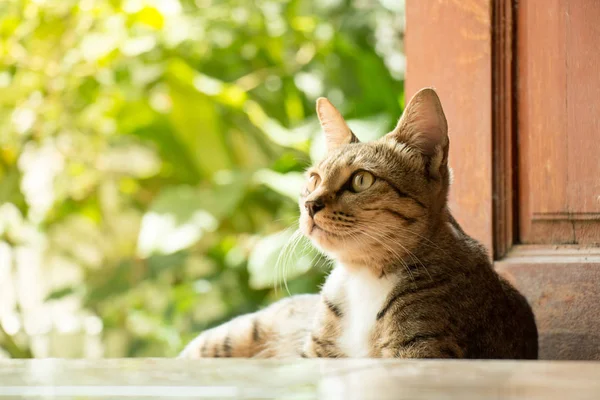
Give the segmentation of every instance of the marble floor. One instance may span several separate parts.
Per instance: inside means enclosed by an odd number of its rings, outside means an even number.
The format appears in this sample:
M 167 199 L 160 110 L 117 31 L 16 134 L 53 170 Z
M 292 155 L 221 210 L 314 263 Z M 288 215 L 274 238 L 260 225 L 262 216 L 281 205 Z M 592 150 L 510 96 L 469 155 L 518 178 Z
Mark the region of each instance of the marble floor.
M 537 399 L 541 400 L 566 399 L 600 400 L 600 362 L 553 362 L 398 360 L 298 360 L 289 361 L 232 359 L 186 360 L 164 359 L 74 360 L 43 359 L 39 360 L 0 360 L 0 400 L 13 399 L 189 399 L 324 399 L 331 400 L 372 399 L 461 399 Z

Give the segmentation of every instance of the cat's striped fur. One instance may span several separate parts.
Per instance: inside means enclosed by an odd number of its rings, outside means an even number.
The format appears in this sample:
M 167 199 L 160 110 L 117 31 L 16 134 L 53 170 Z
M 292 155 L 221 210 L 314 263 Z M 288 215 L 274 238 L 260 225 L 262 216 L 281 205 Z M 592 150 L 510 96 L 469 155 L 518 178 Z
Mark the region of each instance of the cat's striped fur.
M 423 89 L 410 101 L 397 127 L 383 138 L 370 143 L 360 143 L 334 107 L 325 99 L 318 100 L 317 111 L 327 140 L 328 154 L 322 161 L 308 171 L 309 182 L 300 200 L 302 230 L 318 248 L 337 262 L 319 295 L 292 296 L 255 313 L 242 316 L 201 334 L 183 350 L 180 356 L 188 358 L 211 357 L 386 357 L 415 358 L 497 358 L 536 359 L 538 351 L 537 329 L 532 312 L 524 297 L 494 271 L 484 248 L 464 232 L 452 216 L 447 206 L 449 182 L 447 125 L 438 96 L 432 89 Z

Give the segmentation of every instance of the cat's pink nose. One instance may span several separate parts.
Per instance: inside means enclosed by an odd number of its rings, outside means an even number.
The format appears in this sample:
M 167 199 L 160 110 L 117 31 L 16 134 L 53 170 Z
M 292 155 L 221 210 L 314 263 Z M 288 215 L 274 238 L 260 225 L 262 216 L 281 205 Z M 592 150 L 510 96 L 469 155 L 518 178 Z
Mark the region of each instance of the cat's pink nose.
M 315 199 L 317 200 L 306 201 L 305 203 L 305 207 L 307 211 L 311 218 L 319 211 L 323 209 L 325 206 L 321 199 Z

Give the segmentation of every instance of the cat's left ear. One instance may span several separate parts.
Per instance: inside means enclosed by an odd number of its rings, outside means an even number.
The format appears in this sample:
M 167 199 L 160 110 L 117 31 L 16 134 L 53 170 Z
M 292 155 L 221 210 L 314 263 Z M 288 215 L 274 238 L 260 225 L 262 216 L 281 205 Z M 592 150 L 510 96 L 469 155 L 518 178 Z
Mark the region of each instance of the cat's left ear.
M 431 88 L 424 88 L 415 94 L 406 106 L 402 116 L 394 130 L 387 135 L 400 143 L 404 143 L 420 151 L 424 156 L 434 158 L 440 166 L 447 164 L 449 143 L 447 122 L 442 107 L 441 102 L 435 91 Z
M 327 151 L 330 151 L 340 146 L 359 142 L 358 138 L 353 133 L 348 126 L 341 114 L 328 99 L 322 97 L 317 99 L 316 108 L 319 121 L 325 135 Z

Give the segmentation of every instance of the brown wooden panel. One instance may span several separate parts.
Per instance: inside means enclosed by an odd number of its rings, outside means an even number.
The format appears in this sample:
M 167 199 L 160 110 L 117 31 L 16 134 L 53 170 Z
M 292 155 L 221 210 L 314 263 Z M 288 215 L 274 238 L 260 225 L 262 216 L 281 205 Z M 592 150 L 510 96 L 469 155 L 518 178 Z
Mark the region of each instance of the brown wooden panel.
M 574 248 L 550 249 L 541 247 L 519 246 L 511 251 L 506 259 L 495 263 L 497 270 L 514 284 L 526 296 L 534 311 L 540 337 L 540 359 L 575 360 L 600 360 L 600 284 L 600 249 L 596 248 L 584 249 Z
M 450 205 L 454 215 L 467 232 L 482 242 L 490 250 L 492 246 L 492 163 L 491 150 L 492 102 L 491 41 L 491 0 L 406 1 L 406 25 L 405 48 L 407 58 L 406 91 L 407 99 L 422 87 L 431 86 L 436 88 L 443 104 L 450 128 L 450 165 L 454 173 L 454 181 L 450 193 Z
M 565 15 L 562 11 L 566 0 L 548 0 L 543 8 L 530 1 L 521 2 L 518 11 L 517 23 L 518 47 L 518 110 L 520 190 L 520 205 L 521 241 L 526 242 L 534 241 L 531 226 L 533 213 L 559 212 L 567 208 L 567 161 L 562 140 L 567 124 L 565 109 L 565 99 L 563 91 L 566 83 L 565 57 L 566 53 L 565 28 Z
M 593 0 L 547 0 L 542 8 L 535 2 L 520 2 L 517 21 L 518 43 L 518 118 L 520 189 L 520 238 L 522 243 L 563 243 L 600 244 L 600 162 L 598 156 L 600 140 L 600 78 L 598 67 L 600 63 L 600 2 Z
M 568 177 L 568 185 L 569 213 L 596 214 L 594 218 L 600 221 L 600 0 L 570 0 L 568 8 L 567 33 L 567 66 L 568 70 L 566 91 L 567 103 L 567 154 L 569 162 Z

